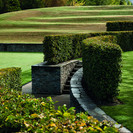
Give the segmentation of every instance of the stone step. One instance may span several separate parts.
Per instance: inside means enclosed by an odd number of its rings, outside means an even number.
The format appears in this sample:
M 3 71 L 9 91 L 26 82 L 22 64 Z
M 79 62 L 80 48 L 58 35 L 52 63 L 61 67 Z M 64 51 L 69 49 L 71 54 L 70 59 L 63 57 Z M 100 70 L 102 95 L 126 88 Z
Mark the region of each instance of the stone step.
M 68 89 L 69 91 L 70 87 L 70 83 L 69 85 L 65 85 L 64 88 L 64 90 L 67 90 Z
M 70 80 L 67 80 L 65 85 L 70 85 Z
M 70 76 L 73 76 L 75 72 L 72 71 L 70 74 Z
M 76 66 L 77 68 L 81 68 L 82 66 L 82 64 L 77 64 Z
M 67 80 L 71 80 L 72 76 L 69 75 L 67 79 Z
M 72 72 L 75 72 L 80 69 L 77 67 L 75 67 Z
M 77 70 L 80 70 L 78 69 L 82 67 L 82 62 L 78 62 L 80 63 L 77 63 L 75 67 L 68 77 L 68 78 L 65 85 L 64 86 L 63 92 L 61 93 L 66 94 L 70 94 L 70 81 L 72 77 Z
M 63 90 L 62 93 L 65 94 L 70 94 L 70 90 Z

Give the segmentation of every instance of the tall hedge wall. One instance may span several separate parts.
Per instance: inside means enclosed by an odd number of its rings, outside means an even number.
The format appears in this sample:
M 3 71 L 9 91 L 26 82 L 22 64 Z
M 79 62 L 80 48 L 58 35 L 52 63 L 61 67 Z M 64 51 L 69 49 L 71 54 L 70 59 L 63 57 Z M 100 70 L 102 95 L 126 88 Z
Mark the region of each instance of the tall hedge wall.
M 108 102 L 112 102 L 114 97 L 116 97 L 118 94 L 118 87 L 119 83 L 121 80 L 121 53 L 122 51 L 119 45 L 115 44 L 116 40 L 116 37 L 110 36 L 101 36 L 97 37 L 94 37 L 87 39 L 83 41 L 83 48 L 82 53 L 83 51 L 83 58 L 82 56 L 83 62 L 83 75 L 85 83 L 87 86 L 87 90 L 92 98 L 93 99 L 98 102 L 102 102 L 104 101 Z
M 49 63 L 47 64 L 58 64 L 58 63 L 73 59 L 80 57 L 81 57 L 82 53 L 81 52 L 82 40 L 87 39 L 85 38 L 91 37 L 103 35 L 114 35 L 116 36 L 117 44 L 121 47 L 123 51 L 129 51 L 133 50 L 132 40 L 133 36 L 133 32 L 131 31 L 123 31 L 119 32 L 113 31 L 115 32 L 109 32 L 91 33 L 85 34 L 61 35 L 55 35 L 46 36 L 44 39 L 44 45 L 43 43 L 44 48 L 43 53 L 44 51 L 45 59 L 43 59 Z
M 21 68 L 14 67 L 12 68 L 8 68 L 0 69 L 0 87 L 5 88 L 13 89 L 20 90 L 21 88 Z
M 57 64 L 61 62 L 62 62 L 76 58 L 81 57 L 81 48 L 82 40 L 90 36 L 90 34 L 79 34 L 75 35 L 60 35 L 50 36 L 46 36 L 44 39 L 44 44 L 43 42 L 44 50 L 45 60 L 48 61 L 48 64 Z
M 133 21 L 111 21 L 106 23 L 107 31 L 133 31 Z

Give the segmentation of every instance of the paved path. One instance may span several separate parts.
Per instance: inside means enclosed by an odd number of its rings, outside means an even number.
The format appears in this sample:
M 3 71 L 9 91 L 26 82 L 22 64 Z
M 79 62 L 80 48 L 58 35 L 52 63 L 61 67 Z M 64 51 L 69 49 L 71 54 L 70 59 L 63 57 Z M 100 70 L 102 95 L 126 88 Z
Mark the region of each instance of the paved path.
M 51 95 L 39 94 L 34 96 L 37 98 L 42 97 L 47 98 L 45 97 L 51 96 L 53 100 L 53 101 L 57 101 L 59 102 L 55 103 L 55 107 L 57 110 L 58 106 L 62 106 L 62 105 L 66 104 L 69 109 L 70 105 L 70 95 L 69 94 L 55 95 Z M 32 82 L 31 82 L 29 83 L 28 83 L 22 87 L 22 93 L 25 94 L 32 94 Z

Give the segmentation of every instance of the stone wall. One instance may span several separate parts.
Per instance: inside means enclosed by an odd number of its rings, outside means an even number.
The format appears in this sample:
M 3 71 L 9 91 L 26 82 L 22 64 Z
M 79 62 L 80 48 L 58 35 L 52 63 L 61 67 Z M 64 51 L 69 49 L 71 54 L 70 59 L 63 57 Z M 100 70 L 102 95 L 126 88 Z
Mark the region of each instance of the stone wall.
M 33 44 L 19 43 L 0 43 L 0 52 L 42 52 L 43 50 L 43 45 L 41 44 Z
M 62 91 L 64 87 L 64 83 L 65 84 L 68 77 L 75 66 L 79 61 L 75 60 L 70 60 L 72 61 L 69 61 L 55 65 L 46 65 L 46 62 L 45 62 L 35 65 L 32 66 L 32 93 L 35 94 L 62 94 Z

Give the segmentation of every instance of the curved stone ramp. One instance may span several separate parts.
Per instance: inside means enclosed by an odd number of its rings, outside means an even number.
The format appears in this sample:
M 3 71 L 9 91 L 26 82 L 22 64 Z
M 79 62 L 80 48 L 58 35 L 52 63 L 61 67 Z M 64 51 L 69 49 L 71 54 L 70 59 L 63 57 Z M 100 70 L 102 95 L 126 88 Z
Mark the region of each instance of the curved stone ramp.
M 114 123 L 118 123 L 109 116 L 95 104 L 93 102 L 87 95 L 84 90 L 81 83 L 83 75 L 83 68 L 80 68 L 73 76 L 71 79 L 70 84 L 71 88 L 70 89 L 70 106 L 75 107 L 77 113 L 78 112 L 86 112 L 91 116 L 92 116 L 100 121 L 106 120 L 108 121 L 112 121 Z M 124 127 L 121 128 L 121 124 L 115 124 L 115 127 L 119 129 L 120 133 L 131 133 L 131 131 L 130 131 Z

